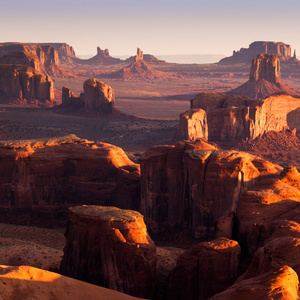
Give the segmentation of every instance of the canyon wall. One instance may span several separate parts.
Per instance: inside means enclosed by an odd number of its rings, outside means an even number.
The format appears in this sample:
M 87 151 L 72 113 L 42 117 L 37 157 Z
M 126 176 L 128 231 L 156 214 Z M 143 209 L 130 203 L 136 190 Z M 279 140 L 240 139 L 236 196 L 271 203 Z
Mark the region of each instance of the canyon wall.
M 139 166 L 130 161 L 122 149 L 109 144 L 92 142 L 80 139 L 73 135 L 67 137 L 47 139 L 19 141 L 12 141 L 2 142 L 0 149 L 1 156 L 0 161 L 2 171 L 0 177 L 0 209 L 2 222 L 16 222 L 20 224 L 44 225 L 64 224 L 66 216 L 66 208 L 75 204 L 89 204 L 112 205 L 122 208 L 139 209 L 140 175 Z

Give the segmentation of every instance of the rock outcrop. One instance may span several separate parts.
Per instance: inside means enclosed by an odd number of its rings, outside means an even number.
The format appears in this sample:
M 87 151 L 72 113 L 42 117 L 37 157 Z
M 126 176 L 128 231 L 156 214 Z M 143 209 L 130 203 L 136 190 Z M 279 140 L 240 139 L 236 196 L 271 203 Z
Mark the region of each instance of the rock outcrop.
M 91 110 L 99 112 L 103 112 L 104 114 L 108 114 L 113 112 L 115 98 L 113 89 L 108 85 L 104 83 L 93 78 L 84 82 L 84 103 L 85 107 Z
M 108 49 L 103 50 L 102 51 L 100 47 L 97 47 L 97 54 L 91 58 L 89 59 L 81 59 L 77 58 L 74 60 L 77 64 L 84 65 L 111 65 L 118 64 L 122 62 L 121 59 L 110 56 L 109 51 Z
M 264 246 L 265 242 L 273 238 L 284 236 L 300 237 L 298 228 L 300 223 L 300 175 L 295 168 L 287 168 L 282 171 L 280 175 L 273 178 L 268 178 L 262 179 L 260 183 L 253 189 L 248 189 L 240 198 L 237 205 L 236 214 L 238 226 L 238 239 L 242 247 L 251 255 L 260 247 Z
M 0 65 L 0 99 L 2 103 L 13 103 L 30 104 L 39 106 L 50 107 L 55 105 L 54 98 L 54 92 L 53 83 L 50 77 L 42 74 L 36 70 L 30 67 L 18 65 Z
M 71 277 L 116 290 L 139 297 L 151 298 L 154 290 L 156 257 L 156 248 L 148 233 L 141 214 L 135 211 L 123 210 L 113 207 L 89 206 L 78 206 L 69 209 L 69 218 L 66 233 L 66 244 L 60 270 L 62 274 Z
M 186 112 L 181 114 L 179 124 L 176 131 L 176 137 L 174 137 L 178 140 L 187 140 L 194 141 L 198 139 L 208 140 L 208 135 L 207 116 L 205 111 L 201 109 L 191 109 L 193 110 L 189 110 Z
M 285 300 L 298 300 L 298 286 L 299 282 L 298 277 L 295 271 L 291 267 L 285 266 L 274 271 L 273 270 L 253 278 L 244 280 L 240 282 L 236 283 L 223 292 L 215 295 L 208 300 L 251 300 L 255 299 L 266 300 L 272 299 Z
M 149 65 L 143 58 L 143 53 L 141 49 L 137 48 L 137 54 L 134 58 L 134 62 L 129 66 L 122 69 L 111 75 L 113 77 L 120 78 L 126 80 L 144 80 L 161 79 L 173 77 L 175 76 L 174 74 L 156 70 Z
M 296 98 L 286 95 L 271 96 L 263 100 L 256 101 L 246 97 L 241 97 L 233 95 L 229 95 L 209 93 L 201 93 L 191 100 L 191 108 L 194 109 L 198 108 L 206 111 L 207 115 L 208 139 L 210 141 L 222 142 L 234 144 L 245 139 L 253 139 L 269 131 L 280 131 L 287 128 L 300 130 L 300 122 L 298 125 L 300 101 L 300 98 Z M 187 120 L 193 125 L 194 122 Z
M 0 177 L 0 203 L 1 221 L 14 223 L 35 225 L 50 226 L 55 224 L 60 226 L 65 224 L 67 207 L 78 204 L 87 204 L 110 205 L 128 209 L 139 209 L 140 177 L 139 166 L 130 161 L 122 149 L 109 144 L 92 142 L 78 138 L 73 135 L 64 137 L 48 139 L 17 141 L 0 141 L 0 151 L 1 155 L 0 162 L 2 171 Z
M 226 93 L 231 94 L 246 96 L 250 97 L 256 100 L 260 100 L 265 98 L 273 94 L 279 93 L 283 93 L 296 96 L 300 96 L 300 93 L 291 88 L 285 84 L 280 80 L 280 61 L 278 57 L 274 54 L 257 54 L 257 58 L 253 58 L 251 67 L 249 81 L 235 89 L 232 90 Z
M 28 65 L 32 67 L 35 66 L 37 70 L 46 75 L 49 75 L 53 77 L 76 77 L 71 73 L 62 68 L 59 63 L 59 57 L 58 52 L 53 46 L 49 44 L 19 43 L 2 43 L 0 46 L 0 57 L 1 63 L 17 64 Z M 21 52 L 25 53 L 22 55 L 19 53 Z
M 217 293 L 223 291 L 234 283 L 238 275 L 239 260 L 241 249 L 237 242 L 235 241 L 224 238 L 220 238 L 209 242 L 204 242 L 194 246 L 179 256 L 176 267 L 172 272 L 170 276 L 168 291 L 168 299 L 177 300 L 192 300 L 196 299 L 203 300 L 208 298 Z
M 80 93 L 82 94 L 78 97 L 72 92 L 71 91 L 68 87 L 64 86 L 63 88 L 62 86 L 62 105 L 64 106 L 68 106 L 83 107 L 84 105 L 84 93 Z
M 1 265 L 0 268 L 0 294 L 2 299 L 8 299 L 47 300 L 51 299 L 64 300 L 80 300 L 84 299 L 89 300 L 101 299 L 102 300 L 136 300 L 140 299 L 101 287 L 84 282 L 55 273 L 28 266 L 7 266 Z
M 280 42 L 268 42 L 262 41 L 260 42 L 254 42 L 249 45 L 249 48 L 242 48 L 238 51 L 234 51 L 232 56 L 221 59 L 219 63 L 228 65 L 240 63 L 249 63 L 252 59 L 256 57 L 258 53 L 269 54 L 276 54 L 281 61 L 285 61 L 291 58 L 291 46 L 287 44 Z
M 255 186 L 262 177 L 278 174 L 281 168 L 259 158 L 245 153 L 233 151 L 219 151 L 214 147 L 201 141 L 191 143 L 184 141 L 174 146 L 156 146 L 151 148 L 140 157 L 141 171 L 141 212 L 145 217 L 146 224 L 153 232 L 179 230 L 185 229 L 191 232 L 196 237 L 212 236 L 214 232 L 214 221 L 229 211 L 234 211 L 239 198 L 245 189 Z

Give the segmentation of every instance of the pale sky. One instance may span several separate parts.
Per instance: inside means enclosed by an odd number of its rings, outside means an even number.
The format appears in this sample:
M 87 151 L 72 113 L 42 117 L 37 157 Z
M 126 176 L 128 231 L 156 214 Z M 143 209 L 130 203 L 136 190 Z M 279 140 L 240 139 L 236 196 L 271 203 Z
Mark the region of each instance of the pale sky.
M 231 55 L 233 50 L 238 50 L 242 47 L 247 47 L 252 41 L 281 41 L 291 45 L 293 50 L 295 47 L 300 55 L 300 0 L 186 0 L 182 1 L 174 0 L 109 0 L 105 1 L 99 0 L 0 0 L 0 27 L 1 37 L 0 42 L 65 42 L 74 47 L 77 55 L 96 54 L 96 47 L 99 46 L 103 49 L 108 48 L 111 55 L 135 55 L 137 46 L 145 52 L 153 55 L 166 54 L 220 54 Z

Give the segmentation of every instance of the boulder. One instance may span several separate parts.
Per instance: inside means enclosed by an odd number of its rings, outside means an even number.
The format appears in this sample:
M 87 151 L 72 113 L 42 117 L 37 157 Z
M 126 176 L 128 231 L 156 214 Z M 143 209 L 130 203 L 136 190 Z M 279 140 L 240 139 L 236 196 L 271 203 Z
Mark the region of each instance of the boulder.
M 0 265 L 0 294 L 2 299 L 6 299 L 47 300 L 51 299 L 62 300 L 83 300 L 81 299 L 92 300 L 98 299 L 105 300 L 136 300 L 140 299 L 101 287 L 84 282 L 55 273 L 28 266 L 21 266 L 17 267 L 13 266 L 8 266 Z
M 164 231 L 168 232 L 173 230 L 177 231 L 185 229 L 192 233 L 195 237 L 201 238 L 214 235 L 214 221 L 229 211 L 235 211 L 237 201 L 247 188 L 253 187 L 264 177 L 278 174 L 282 168 L 259 158 L 246 153 L 234 151 L 222 151 L 202 141 L 192 142 L 183 141 L 174 146 L 156 146 L 151 148 L 140 157 L 141 173 L 141 212 L 145 217 L 145 221 L 149 229 L 154 232 Z
M 64 137 L 36 140 L 14 141 L 0 141 L 0 163 L 2 171 L 0 177 L 0 200 L 1 222 L 8 222 L 44 226 L 65 225 L 66 213 L 68 207 L 73 205 L 84 204 L 112 205 L 129 209 L 138 209 L 140 205 L 140 176 L 139 166 L 133 163 L 126 155 L 122 149 L 112 145 L 103 143 L 96 143 L 81 139 L 73 135 Z
M 180 119 L 176 132 L 176 139 L 179 140 L 189 140 L 194 141 L 198 139 L 208 140 L 208 132 L 206 112 L 204 110 L 200 109 L 193 109 L 185 112 L 180 115 Z
M 179 256 L 176 267 L 173 270 L 170 275 L 168 291 L 168 299 L 177 300 L 195 300 L 193 299 L 203 300 L 215 294 L 224 290 L 233 284 L 238 275 L 239 259 L 241 250 L 239 244 L 235 241 L 224 238 L 219 238 L 210 242 L 204 242 L 194 246 Z
M 156 249 L 155 245 L 148 234 L 141 214 L 135 211 L 127 210 L 123 210 L 113 207 L 89 206 L 78 206 L 69 209 L 69 217 L 67 229 L 65 234 L 66 238 L 66 244 L 60 270 L 62 274 L 71 277 L 109 288 L 115 290 L 139 297 L 151 298 L 153 294 L 155 281 Z
M 32 68 L 27 66 L 15 65 L 0 65 L 0 101 L 3 103 L 13 103 L 15 102 L 20 103 L 31 104 L 41 106 L 50 107 L 55 105 L 54 98 L 54 93 L 53 82 L 50 77 L 42 74 L 36 70 Z
M 223 292 L 216 294 L 208 300 L 251 300 L 255 299 L 266 300 L 272 299 L 283 300 L 295 300 L 299 299 L 298 294 L 298 286 L 299 282 L 298 277 L 295 271 L 291 268 L 286 266 L 276 269 L 252 278 L 244 280 L 240 282 L 236 283 Z

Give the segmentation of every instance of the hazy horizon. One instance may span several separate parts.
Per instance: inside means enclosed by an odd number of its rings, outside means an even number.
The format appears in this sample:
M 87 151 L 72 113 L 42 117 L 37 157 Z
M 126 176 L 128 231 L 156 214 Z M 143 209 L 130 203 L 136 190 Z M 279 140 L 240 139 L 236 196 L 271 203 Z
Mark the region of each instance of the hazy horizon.
M 2 5 L 0 23 L 1 27 L 6 29 L 1 34 L 1 42 L 64 42 L 74 47 L 76 54 L 81 55 L 96 54 L 97 45 L 102 49 L 108 48 L 112 56 L 117 56 L 130 54 L 135 55 L 137 46 L 146 53 L 156 55 L 210 55 L 221 54 L 227 56 L 232 55 L 232 50 L 238 50 L 243 47 L 247 48 L 249 44 L 255 41 L 268 41 L 283 42 L 300 51 L 300 41 L 298 31 L 300 20 L 298 16 L 298 11 L 300 4 L 299 0 L 255 0 L 251 1 L 229 0 L 188 0 L 184 1 L 172 0 L 146 0 L 142 1 L 130 0 L 114 0 L 106 1 L 88 0 L 84 2 L 77 0 L 55 0 L 48 2 L 33 0 L 13 0 Z

